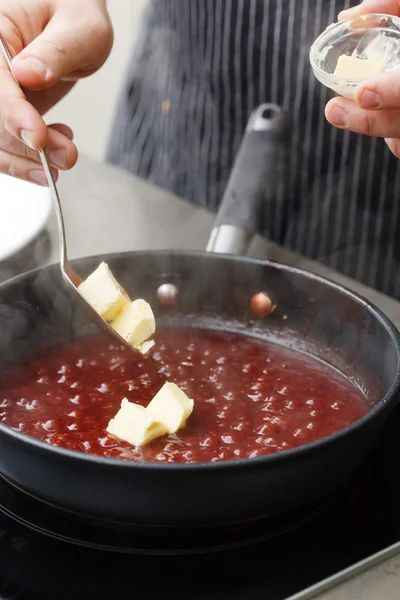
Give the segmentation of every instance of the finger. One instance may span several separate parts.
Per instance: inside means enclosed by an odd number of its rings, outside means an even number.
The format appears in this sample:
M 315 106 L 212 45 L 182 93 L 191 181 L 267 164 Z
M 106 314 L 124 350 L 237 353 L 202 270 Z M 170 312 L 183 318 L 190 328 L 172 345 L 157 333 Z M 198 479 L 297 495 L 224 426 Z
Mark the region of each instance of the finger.
M 328 103 L 325 110 L 325 114 L 328 121 L 333 125 L 342 129 L 347 129 L 354 132 L 371 136 L 390 138 L 400 138 L 400 110 L 374 111 L 369 111 L 358 107 L 356 103 L 350 100 L 343 98 L 335 98 Z
M 78 157 L 78 152 L 76 147 L 71 140 L 60 131 L 54 128 L 49 128 L 49 132 L 48 143 L 46 147 L 46 154 L 48 157 L 51 164 L 57 168 L 64 170 L 71 169 L 76 164 Z M 71 130 L 68 131 L 72 134 Z
M 57 124 L 53 124 L 49 125 L 49 128 L 55 130 L 59 132 L 71 141 L 74 139 L 74 134 L 71 128 L 64 124 L 56 123 Z
M 0 149 L 0 172 L 10 176 L 43 186 L 47 186 L 47 180 L 43 169 L 35 162 L 26 158 L 18 157 Z M 57 180 L 58 176 L 58 171 L 52 168 L 51 170 L 54 178 Z
M 46 147 L 46 154 L 51 165 L 56 168 L 66 170 L 72 168 L 76 163 L 78 155 L 76 147 L 71 141 L 72 131 L 66 125 L 57 125 L 49 128 L 48 143 Z M 22 157 L 40 163 L 40 157 L 38 152 L 32 150 L 13 136 L 3 130 L 0 135 L 0 146 L 2 150 L 14 155 Z
M 394 139 L 386 138 L 385 141 L 391 151 L 395 157 L 400 158 L 400 139 Z
M 65 96 L 74 86 L 76 82 L 68 82 L 60 81 L 59 83 L 52 87 L 37 91 L 30 91 L 25 86 L 25 94 L 27 99 L 36 109 L 40 115 L 44 114 Z
M 400 0 L 366 0 L 357 6 L 351 8 L 340 12 L 338 16 L 339 21 L 359 15 L 366 14 L 391 14 L 389 15 L 399 16 L 400 12 Z
M 394 71 L 376 76 L 362 82 L 357 88 L 354 95 L 354 99 L 359 106 L 368 110 L 384 109 L 385 110 L 400 109 L 400 72 Z
M 36 150 L 47 145 L 48 133 L 46 125 L 34 107 L 26 100 L 22 91 L 18 86 L 8 68 L 4 63 L 0 63 L 0 124 L 7 132 L 23 141 L 32 149 Z
M 77 6 L 75 3 L 75 13 L 62 12 L 58 10 L 50 20 L 44 31 L 19 54 L 13 60 L 13 67 L 20 84 L 30 89 L 42 89 L 53 85 L 64 78 L 69 78 L 73 73 L 82 74 L 86 72 L 92 72 L 101 66 L 108 55 L 112 45 L 112 30 L 110 22 L 105 12 L 97 11 L 86 11 L 80 15 L 76 14 Z M 64 3 L 63 9 L 68 10 L 68 3 Z

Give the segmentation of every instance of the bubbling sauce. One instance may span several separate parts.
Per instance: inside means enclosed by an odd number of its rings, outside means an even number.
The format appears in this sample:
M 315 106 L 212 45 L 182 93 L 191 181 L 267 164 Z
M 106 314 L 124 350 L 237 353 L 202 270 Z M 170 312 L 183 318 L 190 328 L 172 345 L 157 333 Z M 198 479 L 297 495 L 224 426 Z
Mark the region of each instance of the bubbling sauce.
M 0 387 L 0 420 L 19 431 L 49 443 L 85 453 L 130 460 L 166 463 L 211 462 L 260 456 L 296 447 L 329 435 L 351 424 L 367 412 L 367 404 L 361 392 L 333 368 L 310 357 L 278 345 L 233 334 L 190 329 L 158 331 L 156 345 L 146 357 L 136 355 L 101 337 L 88 338 L 56 347 L 27 362 L 4 379 Z M 186 428 L 173 435 L 156 440 L 141 448 L 136 448 L 107 434 L 106 428 L 109 421 L 117 412 L 123 397 L 146 406 L 166 381 L 176 382 L 196 403 Z

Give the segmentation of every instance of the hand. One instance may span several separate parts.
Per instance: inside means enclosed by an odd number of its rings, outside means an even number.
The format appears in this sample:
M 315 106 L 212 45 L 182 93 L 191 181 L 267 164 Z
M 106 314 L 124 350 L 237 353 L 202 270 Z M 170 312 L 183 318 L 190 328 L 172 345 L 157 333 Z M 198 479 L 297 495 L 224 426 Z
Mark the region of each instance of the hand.
M 344 98 L 335 98 L 327 104 L 325 114 L 328 121 L 334 126 L 370 136 L 383 137 L 394 155 L 400 159 L 400 71 L 390 73 L 383 73 L 362 82 L 356 89 L 354 101 Z M 354 16 L 358 14 L 377 13 L 389 14 L 400 17 L 400 0 L 365 0 L 362 4 L 339 14 L 339 20 Z
M 0 31 L 13 57 L 13 70 L 24 90 L 24 94 L 18 87 L 1 56 L 0 59 L 0 172 L 43 185 L 47 185 L 37 152 L 38 148 L 44 148 L 52 166 L 53 176 L 58 177 L 58 169 L 70 169 L 77 161 L 77 150 L 72 141 L 72 132 L 67 126 L 58 124 L 47 127 L 41 116 L 69 92 L 78 79 L 91 75 L 103 65 L 111 49 L 113 38 L 111 25 L 106 9 L 105 0 L 2 0 L 0 4 Z

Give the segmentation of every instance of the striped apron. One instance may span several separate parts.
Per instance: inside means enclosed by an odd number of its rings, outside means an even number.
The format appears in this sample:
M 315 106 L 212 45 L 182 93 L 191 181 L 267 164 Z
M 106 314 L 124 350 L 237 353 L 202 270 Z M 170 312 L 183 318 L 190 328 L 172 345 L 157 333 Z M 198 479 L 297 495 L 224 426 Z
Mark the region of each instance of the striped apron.
M 256 106 L 265 102 L 277 103 L 289 112 L 291 120 L 290 139 L 274 194 L 265 207 L 259 233 L 301 255 L 317 260 L 390 295 L 400 298 L 400 242 L 398 238 L 400 190 L 400 162 L 391 155 L 383 140 L 354 134 L 331 127 L 324 119 L 324 106 L 333 94 L 316 81 L 309 66 L 308 55 L 310 46 L 319 33 L 336 18 L 338 12 L 354 3 L 350 0 L 149 0 L 144 22 L 119 105 L 108 152 L 109 161 L 193 203 L 215 211 L 223 194 L 249 115 Z

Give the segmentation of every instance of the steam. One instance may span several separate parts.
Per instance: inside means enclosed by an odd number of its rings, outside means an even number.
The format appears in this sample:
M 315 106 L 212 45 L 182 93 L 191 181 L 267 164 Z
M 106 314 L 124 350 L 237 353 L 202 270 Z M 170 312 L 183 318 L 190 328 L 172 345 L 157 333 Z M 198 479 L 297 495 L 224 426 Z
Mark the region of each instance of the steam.
M 47 230 L 43 230 L 34 241 L 11 258 L 0 263 L 0 284 L 20 274 L 42 266 L 47 263 L 50 257 L 51 247 L 50 235 Z

